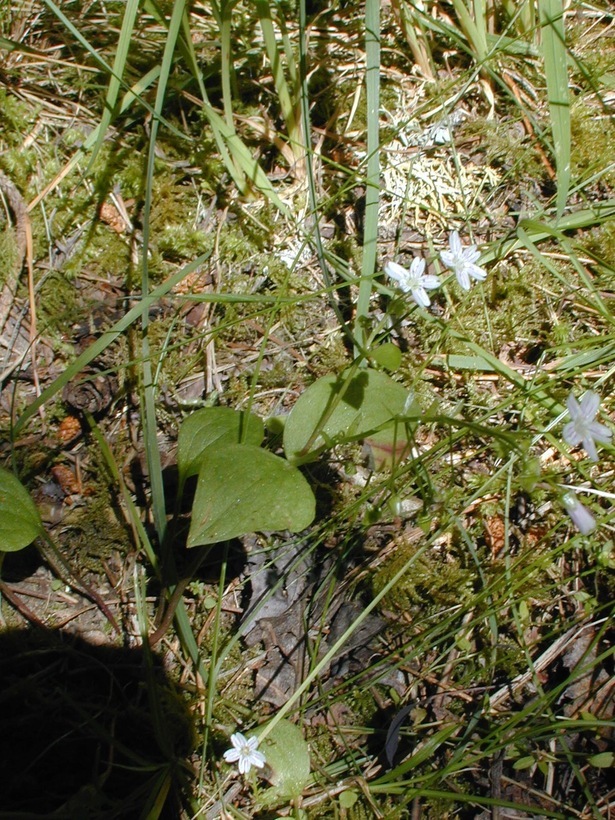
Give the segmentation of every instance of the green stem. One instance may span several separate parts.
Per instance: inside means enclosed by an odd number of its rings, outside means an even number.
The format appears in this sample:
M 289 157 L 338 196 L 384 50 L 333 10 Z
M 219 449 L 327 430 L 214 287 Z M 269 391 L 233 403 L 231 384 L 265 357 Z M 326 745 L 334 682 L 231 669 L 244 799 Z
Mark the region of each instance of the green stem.
M 366 327 L 369 312 L 372 289 L 372 279 L 375 272 L 378 230 L 378 213 L 380 186 L 379 175 L 380 171 L 379 158 L 379 97 L 380 63 L 380 0 L 367 0 L 365 16 L 367 122 L 367 156 L 366 201 L 364 229 L 362 270 L 357 303 L 354 333 L 358 343 L 356 354 L 365 349 Z

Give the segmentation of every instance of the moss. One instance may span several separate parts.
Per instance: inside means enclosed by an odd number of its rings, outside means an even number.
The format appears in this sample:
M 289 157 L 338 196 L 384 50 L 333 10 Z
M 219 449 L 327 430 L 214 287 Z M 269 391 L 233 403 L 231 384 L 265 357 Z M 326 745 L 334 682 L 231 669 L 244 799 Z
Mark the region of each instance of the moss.
M 475 288 L 468 294 L 462 294 L 454 282 L 449 285 L 451 302 L 447 309 L 450 314 L 450 327 L 497 356 L 512 343 L 513 348 L 508 355 L 519 357 L 523 363 L 531 364 L 536 362 L 523 360 L 527 353 L 535 357 L 564 344 L 570 344 L 585 331 L 586 316 L 577 310 L 574 299 L 569 296 L 579 289 L 579 280 L 571 265 L 559 261 L 555 262 L 558 278 L 542 264 L 523 258 L 523 262 L 512 259 L 490 270 L 487 282 L 490 289 Z M 420 337 L 412 338 L 412 347 L 427 354 L 435 348 L 440 354 L 445 353 L 475 355 L 434 322 L 429 328 L 422 328 Z M 581 299 L 586 292 L 583 288 L 580 292 Z
M 586 233 L 583 239 L 583 244 L 592 255 L 605 265 L 609 265 L 609 269 L 604 269 L 602 264 L 598 272 L 599 276 L 597 283 L 598 288 L 603 281 L 606 288 L 607 285 L 612 286 L 613 268 L 615 265 L 615 220 L 610 220 Z
M 131 539 L 113 504 L 111 495 L 107 488 L 97 482 L 89 486 L 94 494 L 88 496 L 86 506 L 67 512 L 62 541 L 64 552 L 72 565 L 78 568 L 79 573 L 92 572 L 98 575 L 104 575 L 103 562 L 118 552 L 123 555 L 132 549 Z
M 489 119 L 481 117 L 473 118 L 462 125 L 459 130 L 460 139 L 466 139 L 476 141 L 479 151 L 484 153 L 483 163 L 500 169 L 505 173 L 500 184 L 506 184 L 507 188 L 519 182 L 539 181 L 545 178 L 545 168 L 536 149 L 518 119 Z
M 407 561 L 417 556 L 407 573 L 385 597 L 383 607 L 395 611 L 419 611 L 423 613 L 429 613 L 460 605 L 471 596 L 473 589 L 474 573 L 463 567 L 459 560 L 450 553 L 446 556 L 434 550 L 424 551 L 413 540 L 407 541 L 402 535 L 398 540 L 390 558 L 376 570 L 372 580 L 374 594 L 378 594 Z
M 572 77 L 582 87 L 589 86 L 595 88 L 602 86 L 607 86 L 612 79 L 610 75 L 615 69 L 615 37 L 611 26 L 606 25 L 602 26 L 595 31 L 593 36 L 588 36 L 587 20 L 581 13 L 579 16 L 571 15 L 566 25 L 566 38 L 568 42 L 568 46 L 574 53 L 576 59 L 569 64 Z
M 32 106 L 17 99 L 7 88 L 0 86 L 0 144 L 1 166 L 12 181 L 21 190 L 26 192 L 30 178 L 36 167 L 38 160 L 37 152 L 23 150 L 24 136 L 31 132 L 36 121 L 36 112 Z
M 259 383 L 262 389 L 266 389 L 285 388 L 294 380 L 294 361 L 289 357 L 283 358 L 276 358 L 272 366 L 266 369 L 261 369 L 259 376 Z
M 65 342 L 71 333 L 66 330 L 83 318 L 84 308 L 79 299 L 75 286 L 61 273 L 53 270 L 44 280 L 39 291 L 37 315 L 42 324 L 48 332 L 54 330 L 63 334 Z
M 587 105 L 581 97 L 571 106 L 571 171 L 573 180 L 583 182 L 589 181 L 593 176 L 599 181 L 592 183 L 608 194 L 615 185 L 615 171 L 612 160 L 612 153 L 605 150 L 605 146 L 615 145 L 615 122 L 611 116 L 601 111 L 594 105 Z
M 19 256 L 14 232 L 12 228 L 8 227 L 0 233 L 0 288 L 13 273 L 18 262 Z

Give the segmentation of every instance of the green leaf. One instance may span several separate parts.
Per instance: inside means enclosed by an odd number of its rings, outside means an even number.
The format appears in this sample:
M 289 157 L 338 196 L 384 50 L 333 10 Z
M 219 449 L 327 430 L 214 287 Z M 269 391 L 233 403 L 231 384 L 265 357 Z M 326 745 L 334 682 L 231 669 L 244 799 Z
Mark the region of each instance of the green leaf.
M 7 552 L 19 551 L 27 546 L 39 535 L 43 532 L 42 521 L 35 505 L 27 491 L 13 473 L 0 467 L 0 551 Z
M 407 441 L 405 426 L 394 420 L 411 416 L 418 416 L 419 409 L 406 388 L 382 372 L 365 368 L 352 373 L 348 371 L 340 376 L 326 375 L 310 386 L 297 401 L 286 422 L 283 441 L 286 455 L 291 463 L 300 464 L 314 459 L 324 450 L 338 443 L 370 437 L 376 445 L 391 446 L 394 440 L 396 448 Z M 390 436 L 381 437 L 382 428 L 390 421 Z
M 210 544 L 258 531 L 287 530 L 295 532 L 305 529 L 313 520 L 315 513 L 315 500 L 311 488 L 300 472 L 283 459 L 254 445 L 232 444 L 222 447 L 208 447 L 202 455 L 187 547 Z
M 558 219 L 562 216 L 567 200 L 571 176 L 570 160 L 571 148 L 571 127 L 568 73 L 564 23 L 564 5 L 562 0 L 539 0 L 538 4 L 542 34 L 542 47 L 548 96 L 557 172 L 557 213 Z
M 355 805 L 359 798 L 358 792 L 351 790 L 345 790 L 339 794 L 339 803 L 341 808 L 346 810 L 351 809 Z
M 439 365 L 445 366 L 453 370 L 493 371 L 494 367 L 484 358 L 480 356 L 473 356 L 458 354 L 442 354 L 434 357 L 434 361 Z
M 402 355 L 399 347 L 389 342 L 381 345 L 372 350 L 370 353 L 371 358 L 382 367 L 389 371 L 394 372 L 400 367 L 402 359 Z
M 589 757 L 586 761 L 592 766 L 598 768 L 607 768 L 615 766 L 615 753 L 611 752 L 603 752 Z
M 262 421 L 254 415 L 246 412 L 241 412 L 226 407 L 204 408 L 191 414 L 181 424 L 178 441 L 178 467 L 182 481 L 198 472 L 202 455 L 207 448 L 215 444 L 219 448 L 226 445 L 244 443 L 259 446 L 263 439 L 264 433 Z
M 280 720 L 263 741 L 260 747 L 272 772 L 270 779 L 272 787 L 266 795 L 265 800 L 271 805 L 276 799 L 291 800 L 300 797 L 310 776 L 310 761 L 308 745 L 304 739 L 300 728 L 286 720 Z
M 530 768 L 535 762 L 535 758 L 530 755 L 521 757 L 516 760 L 513 765 L 513 769 L 516 771 L 523 770 Z
M 366 324 L 370 309 L 370 301 L 373 288 L 373 276 L 376 269 L 379 220 L 379 203 L 381 187 L 380 174 L 380 97 L 381 60 L 380 0 L 366 0 L 364 25 L 366 70 L 365 75 L 365 96 L 367 123 L 367 158 L 365 184 L 365 206 L 364 211 L 361 274 L 357 299 L 354 325 L 355 355 L 363 353 L 366 343 Z

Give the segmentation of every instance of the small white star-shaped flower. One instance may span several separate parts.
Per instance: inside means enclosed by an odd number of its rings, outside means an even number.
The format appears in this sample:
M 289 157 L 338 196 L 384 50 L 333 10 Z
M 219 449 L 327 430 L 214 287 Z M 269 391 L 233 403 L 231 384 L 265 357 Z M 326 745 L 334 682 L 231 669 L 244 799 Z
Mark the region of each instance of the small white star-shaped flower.
M 431 275 L 425 275 L 425 260 L 416 256 L 411 263 L 410 269 L 407 269 L 395 262 L 391 261 L 387 262 L 384 266 L 384 270 L 385 274 L 395 281 L 404 293 L 410 293 L 417 304 L 422 307 L 428 307 L 431 303 L 426 289 L 433 289 L 440 286 L 440 282 L 437 276 Z
M 598 394 L 592 391 L 587 391 L 579 403 L 572 393 L 568 396 L 566 403 L 571 419 L 563 428 L 563 438 L 572 448 L 581 444 L 592 461 L 597 462 L 598 458 L 595 442 L 608 444 L 612 436 L 611 431 L 604 425 L 595 420 L 601 399 Z
M 241 732 L 236 732 L 230 737 L 232 748 L 227 750 L 224 754 L 224 758 L 227 763 L 238 762 L 238 769 L 241 774 L 248 774 L 252 765 L 256 768 L 262 768 L 265 764 L 265 756 L 257 750 L 259 739 L 255 737 L 246 738 Z
M 449 238 L 449 250 L 440 252 L 440 257 L 444 265 L 454 271 L 461 287 L 467 291 L 470 289 L 470 278 L 483 281 L 486 277 L 488 273 L 481 267 L 475 264 L 480 256 L 480 253 L 473 244 L 464 249 L 457 231 L 453 231 Z
M 565 507 L 576 528 L 584 535 L 591 533 L 596 528 L 596 521 L 593 515 L 578 499 L 576 493 L 570 491 L 562 499 Z

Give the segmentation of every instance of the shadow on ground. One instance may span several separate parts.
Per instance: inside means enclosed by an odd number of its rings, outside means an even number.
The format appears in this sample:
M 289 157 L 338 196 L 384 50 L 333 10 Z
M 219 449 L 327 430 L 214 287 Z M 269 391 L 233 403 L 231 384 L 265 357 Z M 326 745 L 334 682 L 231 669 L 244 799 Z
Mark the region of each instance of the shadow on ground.
M 162 813 L 153 815 L 172 820 L 180 816 L 179 792 L 190 775 L 185 760 L 193 745 L 193 733 L 188 713 L 166 678 L 159 659 L 138 649 L 125 649 L 93 645 L 57 631 L 40 629 L 11 630 L 0 635 L 0 769 L 3 783 L 0 792 L 0 819 L 51 817 L 81 820 L 99 818 L 146 818 L 155 805 L 164 805 Z

